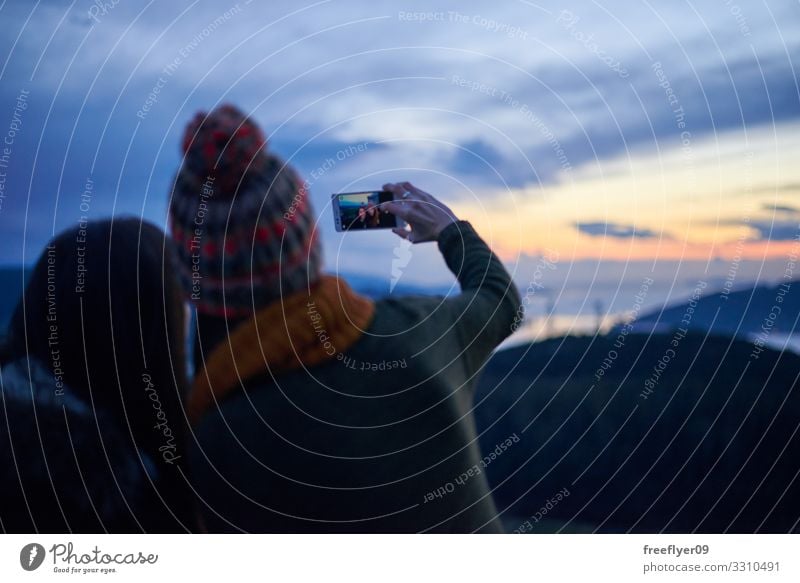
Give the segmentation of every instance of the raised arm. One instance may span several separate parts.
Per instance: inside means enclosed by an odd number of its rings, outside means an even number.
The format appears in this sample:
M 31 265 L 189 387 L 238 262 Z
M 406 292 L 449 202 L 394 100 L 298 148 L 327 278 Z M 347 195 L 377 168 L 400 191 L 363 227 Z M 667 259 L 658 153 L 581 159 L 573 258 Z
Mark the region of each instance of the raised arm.
M 505 267 L 468 222 L 458 220 L 449 208 L 429 194 L 406 182 L 398 184 L 388 184 L 383 187 L 395 193 L 396 202 L 388 204 L 387 210 L 405 220 L 412 228 L 393 230 L 400 236 L 417 243 L 428 241 L 436 241 L 449 268 L 458 279 L 463 293 L 455 297 L 448 298 L 437 312 L 436 318 L 447 318 L 447 324 L 457 331 L 459 341 L 464 350 L 464 363 L 470 374 L 478 369 L 497 345 L 511 333 L 514 320 L 521 302 L 519 293 Z

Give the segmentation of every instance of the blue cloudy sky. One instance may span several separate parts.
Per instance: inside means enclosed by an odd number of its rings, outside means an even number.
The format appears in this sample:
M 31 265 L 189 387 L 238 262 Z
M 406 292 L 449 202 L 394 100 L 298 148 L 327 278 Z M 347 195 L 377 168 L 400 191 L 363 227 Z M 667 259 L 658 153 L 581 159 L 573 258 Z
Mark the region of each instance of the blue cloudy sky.
M 231 101 L 250 113 L 269 133 L 269 148 L 290 160 L 310 181 L 329 269 L 389 277 L 396 240 L 388 233 L 340 236 L 334 232 L 327 202 L 330 192 L 373 188 L 389 180 L 409 179 L 448 202 L 492 241 L 524 288 L 543 253 L 556 253 L 561 259 L 548 285 L 574 291 L 570 303 L 586 305 L 588 287 L 625 306 L 645 273 L 655 273 L 667 283 L 658 302 L 690 289 L 698 276 L 718 281 L 737 252 L 745 261 L 738 284 L 779 278 L 800 222 L 800 95 L 796 69 L 800 46 L 800 6 L 795 0 L 658 2 L 639 1 L 505 2 L 482 5 L 453 2 L 249 2 L 13 1 L 0 1 L 0 135 L 12 138 L 3 171 L 0 264 L 31 263 L 51 235 L 82 216 L 142 215 L 164 227 L 168 187 L 180 160 L 178 144 L 183 128 L 195 111 Z M 418 248 L 405 271 L 409 281 L 438 284 L 449 281 L 434 248 Z M 93 188 L 89 211 L 81 211 L 81 196 L 90 178 Z M 160 91 L 143 110 L 156 86 Z

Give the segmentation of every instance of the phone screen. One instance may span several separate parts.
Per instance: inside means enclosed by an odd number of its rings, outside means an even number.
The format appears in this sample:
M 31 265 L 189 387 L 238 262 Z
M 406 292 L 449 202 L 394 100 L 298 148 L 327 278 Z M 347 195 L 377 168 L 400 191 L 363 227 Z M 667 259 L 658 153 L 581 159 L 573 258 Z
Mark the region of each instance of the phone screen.
M 397 218 L 383 208 L 384 204 L 393 200 L 393 193 L 386 191 L 368 191 L 370 192 L 344 193 L 336 195 L 337 204 L 334 208 L 334 212 L 338 212 L 338 219 L 337 223 L 343 231 L 393 228 L 397 226 Z

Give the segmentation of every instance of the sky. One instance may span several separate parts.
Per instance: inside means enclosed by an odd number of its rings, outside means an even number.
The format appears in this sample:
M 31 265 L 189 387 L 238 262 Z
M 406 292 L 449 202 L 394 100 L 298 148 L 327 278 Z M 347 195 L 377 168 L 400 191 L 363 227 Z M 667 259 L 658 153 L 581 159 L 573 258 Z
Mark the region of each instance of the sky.
M 389 1 L 241 2 L 0 1 L 0 191 L 1 265 L 32 264 L 51 235 L 81 219 L 138 214 L 165 228 L 169 185 L 180 163 L 179 140 L 194 112 L 233 102 L 251 115 L 268 134 L 268 149 L 293 164 L 309 182 L 328 271 L 389 278 L 404 250 L 392 233 L 335 233 L 329 203 L 330 193 L 378 189 L 383 182 L 407 180 L 447 202 L 461 218 L 470 220 L 508 265 L 521 289 L 544 290 L 561 311 L 579 313 L 600 301 L 611 311 L 625 311 L 644 277 L 656 278 L 652 305 L 687 297 L 700 277 L 719 288 L 735 266 L 736 287 L 780 281 L 794 252 L 800 225 L 800 93 L 796 66 L 800 49 L 800 5 L 795 1 L 611 1 L 466 3 Z M 434 245 L 419 245 L 402 261 L 402 279 L 437 287 L 452 281 Z

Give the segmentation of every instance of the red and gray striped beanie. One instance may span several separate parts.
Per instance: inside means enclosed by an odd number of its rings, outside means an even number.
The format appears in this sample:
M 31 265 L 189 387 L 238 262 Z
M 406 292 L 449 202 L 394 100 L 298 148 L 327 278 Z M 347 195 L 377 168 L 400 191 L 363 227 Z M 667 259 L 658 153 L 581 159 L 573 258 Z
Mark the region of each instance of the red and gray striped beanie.
M 319 279 L 321 255 L 314 228 L 314 217 L 305 184 L 293 168 L 266 151 L 266 141 L 262 130 L 238 109 L 230 105 L 221 105 L 209 113 L 199 112 L 187 126 L 182 145 L 184 159 L 176 177 L 169 203 L 169 219 L 171 231 L 179 249 L 183 279 L 189 296 L 200 312 L 210 315 L 244 317 L 286 295 L 306 288 Z

